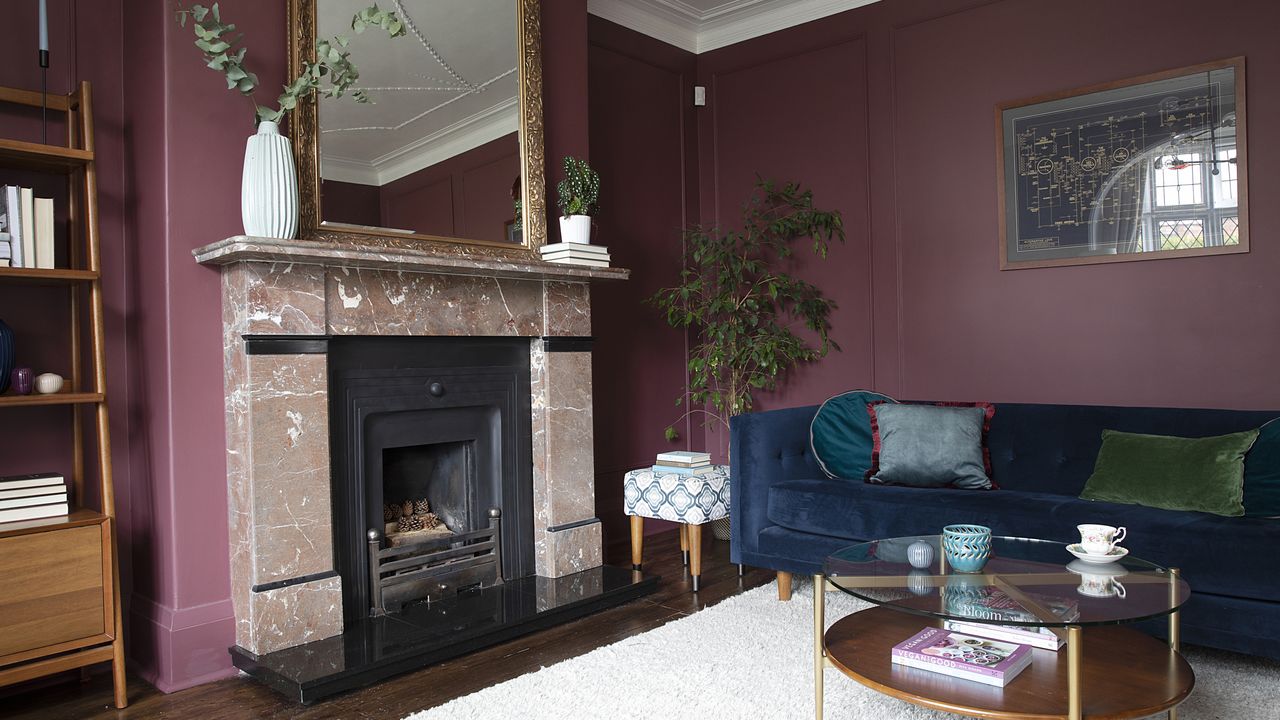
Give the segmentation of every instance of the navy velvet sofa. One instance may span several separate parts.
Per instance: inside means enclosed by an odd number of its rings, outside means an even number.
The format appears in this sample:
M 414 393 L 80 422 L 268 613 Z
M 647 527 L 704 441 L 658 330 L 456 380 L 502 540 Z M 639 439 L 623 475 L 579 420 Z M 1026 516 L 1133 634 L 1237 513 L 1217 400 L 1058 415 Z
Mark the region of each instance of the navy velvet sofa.
M 790 573 L 809 575 L 819 572 L 825 556 L 854 542 L 914 534 L 937 534 L 946 523 L 976 523 L 991 527 L 996 534 L 1071 542 L 1077 540 L 1076 524 L 1090 522 L 1128 527 L 1125 545 L 1138 557 L 1181 570 L 1194 591 L 1181 617 L 1186 642 L 1280 659 L 1280 519 L 1240 518 L 1080 500 L 1078 496 L 1093 469 L 1104 429 L 1193 437 L 1224 434 L 1259 427 L 1280 412 L 1018 404 L 998 404 L 989 433 L 993 478 L 1001 489 L 989 491 L 911 488 L 870 485 L 860 480 L 828 479 L 813 458 L 808 430 L 818 406 L 770 411 L 734 417 L 731 424 L 732 560 L 736 563 L 776 570 L 789 587 Z M 1157 634 L 1163 623 L 1148 623 Z

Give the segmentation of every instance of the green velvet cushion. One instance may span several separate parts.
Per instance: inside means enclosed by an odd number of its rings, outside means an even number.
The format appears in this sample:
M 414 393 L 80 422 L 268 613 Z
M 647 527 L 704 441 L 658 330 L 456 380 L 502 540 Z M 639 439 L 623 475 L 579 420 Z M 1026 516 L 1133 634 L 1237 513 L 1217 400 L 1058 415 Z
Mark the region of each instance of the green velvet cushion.
M 897 402 L 888 396 L 871 391 L 855 390 L 831 397 L 821 405 L 811 424 L 811 445 L 813 453 L 823 471 L 832 478 L 862 479 L 872 465 L 873 433 L 867 406 L 870 402 Z
M 1246 515 L 1252 517 L 1280 517 L 1280 419 L 1265 423 L 1259 430 L 1259 437 L 1245 457 L 1244 474 L 1244 507 Z
M 1259 435 L 1257 430 L 1203 438 L 1189 438 L 1128 433 L 1104 429 L 1102 445 L 1093 472 L 1080 496 L 1082 499 L 1141 505 L 1172 510 L 1200 511 L 1225 516 L 1243 516 L 1244 457 Z

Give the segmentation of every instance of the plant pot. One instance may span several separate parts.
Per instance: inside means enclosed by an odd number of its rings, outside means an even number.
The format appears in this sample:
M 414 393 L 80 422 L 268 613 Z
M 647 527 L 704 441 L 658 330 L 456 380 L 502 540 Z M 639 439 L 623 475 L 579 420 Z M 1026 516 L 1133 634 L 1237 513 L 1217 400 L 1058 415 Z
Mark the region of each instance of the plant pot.
M 586 215 L 560 216 L 561 241 L 567 243 L 590 244 L 591 217 Z
M 276 122 L 264 121 L 258 125 L 258 132 L 247 139 L 242 180 L 242 221 L 246 235 L 271 238 L 292 239 L 297 235 L 299 204 L 296 170 L 289 140 L 280 134 Z

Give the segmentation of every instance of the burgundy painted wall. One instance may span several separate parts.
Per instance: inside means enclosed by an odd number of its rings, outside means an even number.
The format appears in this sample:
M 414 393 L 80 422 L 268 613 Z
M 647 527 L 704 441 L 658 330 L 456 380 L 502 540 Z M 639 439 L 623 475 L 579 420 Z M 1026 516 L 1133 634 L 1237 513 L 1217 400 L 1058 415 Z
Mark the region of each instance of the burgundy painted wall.
M 833 334 L 845 350 L 796 373 L 779 392 L 759 397 L 758 409 L 814 403 L 843 388 L 872 387 L 906 398 L 1253 408 L 1280 408 L 1280 389 L 1264 380 L 1280 360 L 1280 340 L 1269 330 L 1280 324 L 1280 286 L 1274 282 L 1280 251 L 1273 241 L 1280 208 L 1261 200 L 1278 192 L 1280 143 L 1264 130 L 1280 121 L 1280 50 L 1270 32 L 1280 21 L 1280 8 L 1264 0 L 1244 0 L 1223 6 L 1213 26 L 1232 30 L 1206 34 L 1194 43 L 1160 41 L 1203 23 L 1204 4 L 1188 1 L 1137 0 L 1119 4 L 1097 0 L 1069 3 L 890 0 L 698 56 L 699 80 L 709 88 L 713 112 L 700 114 L 700 195 L 703 221 L 730 223 L 755 174 L 800 180 L 814 188 L 818 203 L 843 211 L 850 240 L 825 262 L 802 256 L 797 268 L 838 302 Z M 1233 56 L 1247 55 L 1252 252 L 1242 255 L 999 272 L 993 108 L 999 102 Z M 1149 40 L 1135 52 L 1133 27 Z M 1077 28 L 1090 28 L 1086 47 Z
M 517 134 L 512 133 L 382 186 L 379 190 L 381 224 L 387 227 L 409 229 L 428 234 L 506 242 L 506 223 L 514 219 L 514 205 L 511 193 L 513 184 L 520 174 L 519 142 Z
M 657 451 L 687 447 L 693 423 L 676 423 L 682 410 L 673 404 L 684 388 L 685 334 L 668 326 L 657 309 L 643 302 L 659 289 L 678 283 L 682 252 L 681 228 L 697 219 L 696 195 L 688 192 L 696 184 L 695 124 L 691 100 L 696 56 L 592 16 L 590 20 L 589 75 L 591 161 L 602 179 L 601 208 L 592 242 L 608 246 L 615 265 L 632 269 L 631 280 L 620 283 L 598 283 L 592 286 L 594 417 L 597 516 L 603 520 L 606 543 L 626 542 L 627 523 L 622 513 L 622 477 L 626 470 L 651 464 Z M 664 439 L 662 429 L 675 422 L 684 436 L 676 446 Z M 663 530 L 665 523 L 648 523 L 646 530 Z
M 130 173 L 127 191 L 130 233 L 137 253 L 130 273 L 134 284 L 134 415 L 138 418 L 129 438 L 133 470 L 132 504 L 134 584 L 130 606 L 131 630 L 128 643 L 135 670 L 167 692 L 233 673 L 226 650 L 235 634 L 229 587 L 220 292 L 218 271 L 195 264 L 191 249 L 241 232 L 239 188 L 244 141 L 254 130 L 251 104 L 226 90 L 224 81 L 201 62 L 189 31 L 174 24 L 171 5 L 150 0 L 124 0 L 124 67 L 129 69 L 124 133 Z M 269 95 L 284 82 L 284 4 L 229 0 L 221 3 L 222 17 L 244 32 L 249 62 Z
M 383 224 L 379 187 L 372 185 L 344 182 L 326 179 L 321 181 L 321 192 L 323 203 L 323 214 L 327 221 L 360 225 L 379 226 Z
M 546 177 L 546 199 L 548 215 L 548 243 L 559 242 L 556 184 L 563 178 L 562 163 L 565 156 L 589 158 L 588 25 L 587 0 L 552 0 L 542 3 L 542 53 L 544 81 L 543 100 Z

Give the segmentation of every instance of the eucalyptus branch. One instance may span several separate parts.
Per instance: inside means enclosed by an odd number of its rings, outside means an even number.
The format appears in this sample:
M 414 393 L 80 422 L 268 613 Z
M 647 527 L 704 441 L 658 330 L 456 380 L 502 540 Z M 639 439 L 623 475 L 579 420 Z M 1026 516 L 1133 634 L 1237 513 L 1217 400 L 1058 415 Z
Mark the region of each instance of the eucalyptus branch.
M 270 108 L 254 103 L 256 121 L 279 122 L 301 102 L 314 94 L 337 99 L 348 94 L 358 103 L 371 102 L 363 90 L 351 90 L 360 76 L 358 70 L 350 59 L 349 38 L 337 34 L 330 40 L 319 39 L 316 44 L 316 61 L 304 63 L 300 74 L 286 85 L 277 99 L 277 108 Z M 244 62 L 247 48 L 242 45 L 243 34 L 235 34 L 236 24 L 222 22 L 218 2 L 208 6 L 193 4 L 189 9 L 181 6 L 175 11 L 175 19 L 184 29 L 190 20 L 196 40 L 194 44 L 201 52 L 207 67 L 223 73 L 229 88 L 252 100 L 259 86 L 257 75 L 246 69 Z M 382 28 L 392 38 L 405 35 L 405 25 L 394 12 L 380 10 L 375 4 L 361 10 L 352 17 L 351 28 L 357 35 L 372 27 Z

